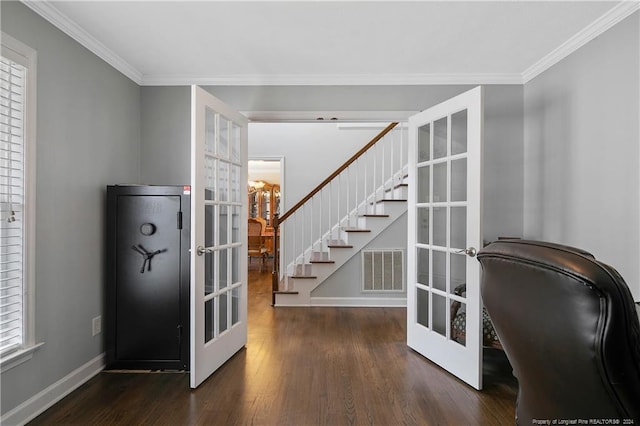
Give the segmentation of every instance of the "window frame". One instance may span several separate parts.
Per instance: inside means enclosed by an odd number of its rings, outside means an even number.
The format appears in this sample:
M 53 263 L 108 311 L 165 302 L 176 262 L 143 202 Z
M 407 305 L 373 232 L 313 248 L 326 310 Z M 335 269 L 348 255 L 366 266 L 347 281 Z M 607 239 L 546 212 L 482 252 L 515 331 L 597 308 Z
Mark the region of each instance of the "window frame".
M 19 348 L 10 350 L 0 356 L 0 374 L 30 359 L 34 351 L 44 343 L 36 343 L 35 334 L 35 256 L 36 252 L 35 235 L 36 213 L 36 116 L 37 70 L 37 52 L 30 47 L 1 31 L 1 55 L 6 58 L 23 66 L 27 69 L 25 87 L 24 136 L 23 158 L 24 176 L 23 236 L 23 280 L 22 285 L 23 295 L 23 345 Z

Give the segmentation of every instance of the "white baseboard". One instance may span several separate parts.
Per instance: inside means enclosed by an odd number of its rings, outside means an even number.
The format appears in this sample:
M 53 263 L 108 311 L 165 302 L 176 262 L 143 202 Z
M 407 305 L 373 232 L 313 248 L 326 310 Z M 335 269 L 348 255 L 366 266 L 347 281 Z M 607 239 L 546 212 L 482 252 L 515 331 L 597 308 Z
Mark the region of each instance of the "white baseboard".
M 4 415 L 0 419 L 0 424 L 8 426 L 19 425 L 23 425 L 32 420 L 90 379 L 102 371 L 105 366 L 105 357 L 103 353 L 67 375 L 21 404 Z
M 311 306 L 342 307 L 406 307 L 407 299 L 405 298 L 344 298 L 322 297 L 312 297 L 310 301 Z

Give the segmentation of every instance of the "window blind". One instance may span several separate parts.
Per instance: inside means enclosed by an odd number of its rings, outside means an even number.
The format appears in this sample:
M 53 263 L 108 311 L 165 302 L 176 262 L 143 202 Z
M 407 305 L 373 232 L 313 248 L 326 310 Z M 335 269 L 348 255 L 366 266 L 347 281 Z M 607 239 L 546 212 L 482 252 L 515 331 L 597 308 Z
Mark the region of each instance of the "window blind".
M 23 283 L 24 247 L 24 128 L 26 68 L 1 56 L 0 85 L 0 164 L 1 168 L 0 177 L 0 355 L 23 346 L 24 340 L 24 288 Z

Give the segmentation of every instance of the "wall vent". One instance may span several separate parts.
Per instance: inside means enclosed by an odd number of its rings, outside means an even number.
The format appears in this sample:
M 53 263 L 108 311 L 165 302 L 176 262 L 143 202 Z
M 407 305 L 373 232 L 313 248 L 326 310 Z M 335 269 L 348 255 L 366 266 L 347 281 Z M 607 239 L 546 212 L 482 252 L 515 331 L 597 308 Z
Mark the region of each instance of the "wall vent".
M 382 291 L 397 292 L 404 290 L 404 250 L 400 249 L 378 249 L 376 250 L 362 250 L 362 292 L 369 292 L 373 291 L 378 292 Z

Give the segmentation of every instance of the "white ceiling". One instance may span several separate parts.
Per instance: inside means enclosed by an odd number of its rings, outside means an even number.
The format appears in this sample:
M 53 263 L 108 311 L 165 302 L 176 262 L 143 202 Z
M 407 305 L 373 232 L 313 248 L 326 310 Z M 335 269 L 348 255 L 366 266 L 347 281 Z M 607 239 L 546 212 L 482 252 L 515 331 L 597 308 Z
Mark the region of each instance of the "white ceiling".
M 273 184 L 281 185 L 281 166 L 279 160 L 248 160 L 248 181 L 264 181 Z
M 639 8 L 637 1 L 375 1 L 36 1 L 23 0 L 26 4 L 93 51 L 133 80 L 144 85 L 187 84 L 366 84 L 523 83 Z

